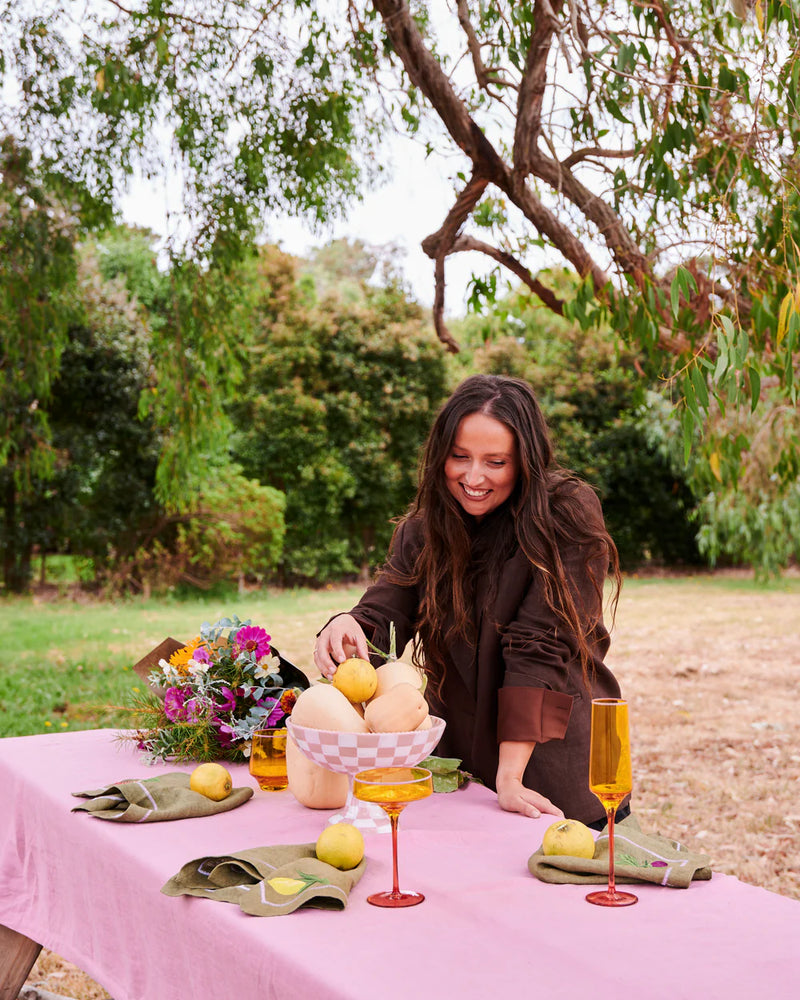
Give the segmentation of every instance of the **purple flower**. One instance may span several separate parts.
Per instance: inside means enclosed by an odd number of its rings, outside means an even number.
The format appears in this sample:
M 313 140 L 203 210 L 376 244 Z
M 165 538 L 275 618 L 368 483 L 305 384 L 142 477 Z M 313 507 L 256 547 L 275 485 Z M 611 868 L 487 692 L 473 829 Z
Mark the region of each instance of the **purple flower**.
M 223 685 L 220 689 L 220 694 L 222 695 L 224 700 L 215 702 L 216 709 L 220 712 L 232 711 L 236 706 L 236 697 L 233 691 L 228 687 Z
M 170 721 L 183 721 L 187 718 L 184 705 L 186 698 L 186 694 L 181 688 L 175 687 L 169 687 L 165 693 L 164 700 L 164 710 L 167 717 Z
M 651 867 L 668 867 L 667 863 L 663 861 L 652 861 L 651 863 Z
M 212 725 L 217 734 L 217 741 L 222 749 L 229 749 L 235 743 L 235 736 L 231 726 L 223 722 L 217 718 L 212 719 Z
M 262 724 L 263 727 L 270 727 L 276 725 L 283 717 L 286 714 L 278 699 L 270 697 L 257 702 L 259 708 L 269 709 L 269 713 Z
M 235 646 L 238 652 L 246 651 L 254 654 L 256 661 L 270 653 L 270 637 L 263 628 L 255 626 L 243 626 L 237 633 L 235 639 Z
M 195 662 L 205 664 L 211 664 L 211 658 L 207 649 L 201 646 L 195 649 L 191 657 Z
M 200 721 L 205 713 L 205 703 L 201 700 L 197 698 L 189 698 L 184 703 L 184 720 L 190 722 L 196 722 Z

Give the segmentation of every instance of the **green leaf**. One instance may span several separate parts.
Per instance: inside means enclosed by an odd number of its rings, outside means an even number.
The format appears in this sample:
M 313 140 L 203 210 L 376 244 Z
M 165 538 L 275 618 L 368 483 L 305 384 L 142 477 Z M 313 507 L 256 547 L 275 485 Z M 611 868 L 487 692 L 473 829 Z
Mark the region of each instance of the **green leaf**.
M 461 763 L 461 759 L 451 758 L 442 758 L 434 756 L 429 756 L 418 765 L 429 770 L 434 774 L 445 774 L 457 770 Z
M 759 371 L 754 366 L 749 366 L 748 371 L 750 387 L 751 403 L 751 412 L 755 411 L 760 401 L 761 380 Z
M 690 370 L 690 375 L 698 405 L 707 411 L 709 403 L 709 399 L 706 381 L 699 369 L 698 365 L 693 365 Z
M 695 426 L 692 414 L 687 406 L 683 411 L 681 415 L 681 421 L 683 445 L 684 464 L 688 463 L 692 450 L 694 427 Z
M 622 123 L 630 125 L 633 124 L 622 112 L 617 102 L 610 98 L 606 100 L 606 108 L 613 118 Z
M 420 762 L 419 766 L 426 768 L 432 772 L 433 792 L 452 792 L 471 781 L 479 781 L 467 772 L 460 770 L 461 759 L 452 758 L 440 758 L 433 755 Z
M 441 793 L 448 793 L 458 790 L 462 783 L 461 772 L 456 771 L 441 775 L 433 775 L 432 782 L 434 792 Z

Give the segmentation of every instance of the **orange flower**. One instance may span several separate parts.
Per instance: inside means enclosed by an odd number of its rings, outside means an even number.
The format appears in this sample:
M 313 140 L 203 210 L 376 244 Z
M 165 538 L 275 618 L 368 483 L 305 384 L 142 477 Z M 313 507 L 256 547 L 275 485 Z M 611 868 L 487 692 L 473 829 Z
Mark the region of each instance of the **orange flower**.
M 169 664 L 177 669 L 179 674 L 183 677 L 188 676 L 188 670 L 187 666 L 188 662 L 192 657 L 195 650 L 204 644 L 200 636 L 191 640 L 188 644 L 174 652 L 169 658 Z

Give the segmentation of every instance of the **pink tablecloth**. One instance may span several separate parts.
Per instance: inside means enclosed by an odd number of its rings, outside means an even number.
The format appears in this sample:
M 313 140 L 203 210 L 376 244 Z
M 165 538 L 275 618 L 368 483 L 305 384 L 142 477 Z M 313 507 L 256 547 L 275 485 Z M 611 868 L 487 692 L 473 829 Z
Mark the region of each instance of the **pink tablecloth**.
M 482 998 L 635 997 L 639 1000 L 795 999 L 800 989 L 800 903 L 720 875 L 684 890 L 641 885 L 638 906 L 611 911 L 586 904 L 582 887 L 541 884 L 528 873 L 526 864 L 550 820 L 531 820 L 500 811 L 492 794 L 478 786 L 412 804 L 400 819 L 400 884 L 426 893 L 424 904 L 405 910 L 379 910 L 365 903 L 368 893 L 391 886 L 390 838 L 383 833 L 366 836 L 367 870 L 343 912 L 304 910 L 276 918 L 249 918 L 232 904 L 160 894 L 160 886 L 189 859 L 256 846 L 314 841 L 330 814 L 301 807 L 289 793 L 257 793 L 242 808 L 213 817 L 145 825 L 118 825 L 69 810 L 77 802 L 69 793 L 163 770 L 145 766 L 130 745 L 117 743 L 111 730 L 0 740 L 0 921 L 82 967 L 118 1000 L 271 1000 Z M 253 784 L 244 766 L 232 767 L 236 785 Z

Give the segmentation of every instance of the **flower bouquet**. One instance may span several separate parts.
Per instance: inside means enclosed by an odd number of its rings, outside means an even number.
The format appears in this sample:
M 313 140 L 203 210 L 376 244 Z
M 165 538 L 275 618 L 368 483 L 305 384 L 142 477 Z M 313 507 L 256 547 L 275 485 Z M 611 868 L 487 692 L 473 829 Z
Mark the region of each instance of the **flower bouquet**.
M 245 760 L 249 754 L 250 738 L 255 729 L 282 725 L 290 714 L 297 696 L 310 683 L 305 675 L 270 646 L 271 638 L 263 628 L 234 617 L 223 618 L 213 624 L 204 623 L 197 637 L 184 645 L 168 639 L 135 666 L 141 674 L 146 663 L 153 667 L 146 677 L 151 690 L 137 700 L 131 710 L 135 731 L 129 735 L 145 753 L 147 762 L 173 760 L 180 761 Z

